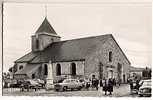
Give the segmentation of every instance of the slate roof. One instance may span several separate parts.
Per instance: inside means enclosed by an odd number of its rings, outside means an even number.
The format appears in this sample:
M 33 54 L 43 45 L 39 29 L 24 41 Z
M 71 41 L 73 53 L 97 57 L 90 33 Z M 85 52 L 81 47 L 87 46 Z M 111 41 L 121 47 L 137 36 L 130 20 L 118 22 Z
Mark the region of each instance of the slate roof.
M 49 62 L 50 59 L 52 62 L 63 61 L 67 61 L 80 60 L 84 60 L 86 56 L 87 56 L 92 53 L 95 52 L 99 45 L 96 44 L 104 44 L 107 39 L 111 37 L 111 38 L 114 37 L 110 34 L 106 34 L 108 35 L 104 35 L 92 37 L 82 38 L 78 39 L 70 40 L 55 42 L 51 44 L 46 48 L 43 51 L 39 52 L 31 52 L 26 55 L 15 61 L 16 63 L 19 62 L 37 63 L 45 62 Z M 122 54 L 126 57 L 124 53 Z M 127 60 L 129 61 L 128 58 Z
M 43 22 L 40 26 L 36 32 L 36 34 L 38 34 L 42 32 L 52 33 L 53 34 L 57 34 L 49 22 L 45 16 L 45 18 Z
M 26 64 L 28 65 L 24 68 L 16 72 L 15 74 L 30 74 L 35 72 L 41 65 L 39 64 Z
M 16 62 L 29 62 L 33 60 L 37 55 L 37 53 L 33 52 L 31 52 L 27 54 L 20 58 L 15 61 Z

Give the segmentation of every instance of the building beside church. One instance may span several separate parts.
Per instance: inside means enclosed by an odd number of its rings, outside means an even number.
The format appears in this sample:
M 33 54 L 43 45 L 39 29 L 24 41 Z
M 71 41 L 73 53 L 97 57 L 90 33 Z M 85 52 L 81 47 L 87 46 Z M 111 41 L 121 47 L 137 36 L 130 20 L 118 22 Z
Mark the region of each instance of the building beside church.
M 46 17 L 43 22 L 35 33 L 36 34 L 31 37 L 31 47 L 33 49 L 29 53 L 18 59 L 14 62 L 17 67 L 17 71 L 14 76 L 16 78 L 33 78 L 31 79 L 37 78 L 46 80 L 47 79 L 49 74 L 52 74 L 53 80 L 53 81 L 57 81 L 64 77 L 79 78 L 89 78 L 93 75 L 97 75 L 95 76 L 100 79 L 105 78 L 113 78 L 120 79 L 123 81 L 121 82 L 126 82 L 130 74 L 129 71 L 130 66 L 130 62 L 112 35 L 110 34 L 103 35 L 99 36 L 89 37 L 77 39 L 61 41 L 61 38 L 56 32 L 51 25 L 47 19 Z M 49 66 L 51 66 L 52 72 L 49 67 Z

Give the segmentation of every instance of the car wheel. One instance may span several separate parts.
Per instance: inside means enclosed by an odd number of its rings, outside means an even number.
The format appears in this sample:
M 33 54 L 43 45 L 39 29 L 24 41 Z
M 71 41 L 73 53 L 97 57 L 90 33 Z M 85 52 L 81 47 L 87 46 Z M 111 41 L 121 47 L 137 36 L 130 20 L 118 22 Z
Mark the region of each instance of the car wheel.
M 75 89 L 71 88 L 71 92 L 72 91 Z
M 141 94 L 139 94 L 139 97 L 143 97 L 143 95 Z
M 55 91 L 59 91 L 59 89 L 55 89 Z
M 66 91 L 67 89 L 67 87 L 65 85 L 63 88 L 63 91 Z
M 58 91 L 58 89 L 54 88 L 54 91 Z
M 79 90 L 83 89 L 82 88 L 81 85 L 78 89 Z

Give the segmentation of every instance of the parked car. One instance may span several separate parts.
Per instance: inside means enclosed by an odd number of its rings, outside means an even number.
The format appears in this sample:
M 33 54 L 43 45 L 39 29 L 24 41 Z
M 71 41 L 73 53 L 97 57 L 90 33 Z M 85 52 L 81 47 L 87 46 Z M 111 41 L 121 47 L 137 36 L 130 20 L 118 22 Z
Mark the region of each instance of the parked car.
M 151 90 L 152 92 L 151 85 L 151 80 L 142 80 L 141 82 L 140 80 L 140 85 L 141 85 L 139 89 L 138 94 L 140 96 L 149 96 L 150 98 L 151 94 Z
M 42 88 L 45 88 L 45 81 L 40 79 L 35 79 L 33 80 L 40 84 Z
M 13 80 L 12 79 L 9 83 L 9 87 L 12 88 L 19 88 L 21 84 L 21 81 Z
M 35 89 L 35 91 L 38 89 L 42 88 L 41 83 L 40 85 L 37 81 L 33 80 L 29 80 L 31 79 L 23 81 L 23 83 L 21 85 L 21 89 L 23 92 L 26 88 L 28 92 L 29 90 L 30 89 Z
M 14 84 L 15 83 L 10 83 L 10 86 L 8 87 L 13 88 L 20 88 L 22 83 L 20 81 L 18 82 Z
M 81 90 L 83 86 L 83 85 L 79 80 L 75 79 L 66 79 L 64 80 L 63 81 L 63 82 L 55 84 L 54 87 L 55 90 L 58 91 L 66 91 L 68 89 L 72 89 L 70 90 L 76 89 Z

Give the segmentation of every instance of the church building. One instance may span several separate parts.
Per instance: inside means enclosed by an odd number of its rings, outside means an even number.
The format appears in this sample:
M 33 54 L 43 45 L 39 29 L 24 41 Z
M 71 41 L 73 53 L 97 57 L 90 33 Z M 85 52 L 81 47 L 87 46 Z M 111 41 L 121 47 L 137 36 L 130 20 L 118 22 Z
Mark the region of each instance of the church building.
M 35 79 L 35 78 L 40 79 L 47 80 L 51 78 L 54 82 L 56 82 L 65 77 L 72 78 L 89 78 L 93 75 L 95 75 L 98 79 L 109 78 L 114 78 L 119 79 L 123 82 L 126 82 L 130 74 L 129 72 L 130 68 L 130 62 L 112 35 L 110 34 L 105 34 L 105 35 L 89 37 L 76 39 L 68 40 L 61 41 L 61 38 L 56 32 L 51 25 L 47 19 L 46 17 L 43 22 L 33 36 L 31 36 L 31 52 L 18 59 L 13 63 L 15 63 L 17 67 L 17 71 L 14 76 L 15 78 L 26 79 L 24 78 Z

